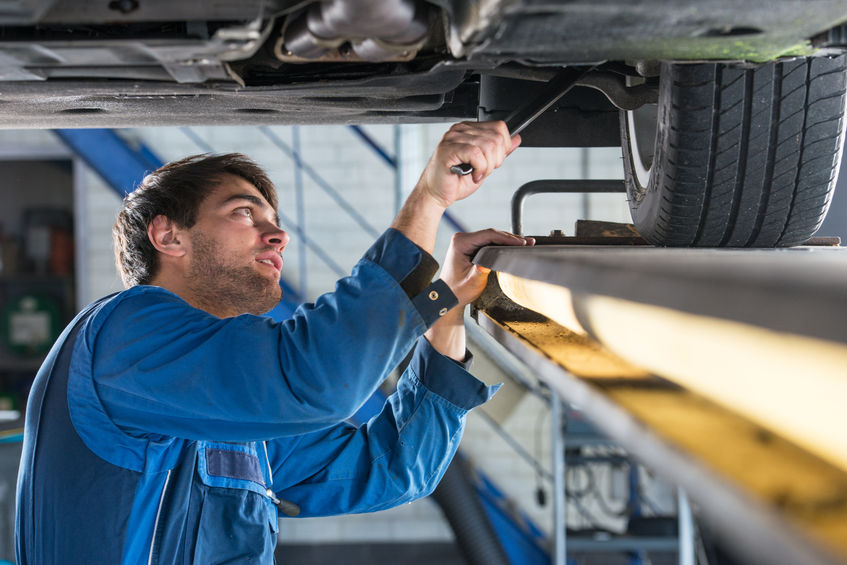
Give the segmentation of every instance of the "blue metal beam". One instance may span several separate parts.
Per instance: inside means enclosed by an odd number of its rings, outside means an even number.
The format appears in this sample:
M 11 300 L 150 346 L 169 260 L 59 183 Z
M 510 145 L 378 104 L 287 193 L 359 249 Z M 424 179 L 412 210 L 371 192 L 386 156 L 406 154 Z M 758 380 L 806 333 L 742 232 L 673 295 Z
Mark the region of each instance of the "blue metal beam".
M 355 125 L 352 125 L 348 128 L 352 131 L 367 145 L 384 161 L 393 169 L 397 169 L 397 163 L 396 158 L 388 154 L 388 153 L 381 145 L 359 126 Z
M 123 197 L 130 193 L 143 179 L 146 175 L 164 164 L 154 153 L 142 144 L 136 148 L 131 146 L 114 131 L 109 129 L 57 129 L 53 131 L 68 147 L 78 155 L 114 189 Z
M 200 149 L 206 153 L 215 153 L 213 147 L 190 127 L 181 127 L 180 131 L 184 134 L 197 145 Z
M 297 223 L 301 230 L 305 231 L 306 221 L 305 200 L 304 195 L 303 172 L 302 167 L 296 165 L 293 171 L 294 181 L 295 203 Z M 307 258 L 307 247 L 304 239 L 301 238 L 299 245 L 299 251 L 298 256 L 299 264 L 300 288 L 307 292 L 308 284 L 307 277 L 308 273 Z M 300 142 L 300 127 L 295 125 L 291 128 L 292 140 L 292 147 L 296 154 L 300 154 L 301 149 Z
M 531 520 L 527 515 L 517 511 L 503 493 L 496 487 L 492 481 L 477 469 L 474 485 L 487 515 L 498 536 L 500 542 L 512 565 L 551 565 L 551 557 L 544 547 L 546 543 L 545 535 Z

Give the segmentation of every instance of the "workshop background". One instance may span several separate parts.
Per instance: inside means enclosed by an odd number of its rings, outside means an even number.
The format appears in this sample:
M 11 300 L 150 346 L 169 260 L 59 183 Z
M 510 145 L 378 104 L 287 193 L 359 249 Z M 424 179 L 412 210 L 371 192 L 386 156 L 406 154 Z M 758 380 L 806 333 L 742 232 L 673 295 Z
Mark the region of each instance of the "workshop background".
M 2 298 L 0 338 L 0 415 L 8 420 L 7 430 L 21 425 L 15 419 L 42 356 L 75 310 L 95 299 L 122 288 L 114 268 L 111 228 L 121 203 L 120 187 L 104 178 L 102 157 L 111 149 L 92 140 L 87 147 L 66 143 L 67 137 L 48 131 L 1 131 L 0 136 L 0 291 Z M 237 151 L 247 154 L 268 170 L 279 191 L 282 226 L 291 234 L 283 272 L 289 299 L 310 301 L 333 288 L 336 279 L 348 272 L 378 234 L 387 228 L 448 124 L 390 126 L 299 126 L 255 128 L 141 128 L 110 132 L 115 141 L 152 161 L 169 161 L 196 153 Z M 511 563 L 543 563 L 553 521 L 549 476 L 551 467 L 550 416 L 545 400 L 500 371 L 477 347 L 475 373 L 484 381 L 508 383 L 489 406 L 472 414 L 459 452 L 477 486 L 493 492 L 503 516 L 537 546 L 542 557 L 515 558 L 510 551 Z M 280 562 L 288 564 L 335 563 L 465 563 L 454 543 L 455 535 L 438 506 L 428 499 L 399 508 L 369 515 L 283 520 L 280 529 Z M 568 529 L 595 532 L 599 544 L 608 534 L 626 531 L 635 516 L 676 516 L 679 493 L 649 471 L 628 461 L 626 454 L 598 436 L 582 451 L 595 455 L 593 462 L 568 465 Z M 454 229 L 510 228 L 510 200 L 517 187 L 536 179 L 623 179 L 620 148 L 606 148 L 520 148 L 487 181 L 479 193 L 449 209 L 450 219 L 442 222 L 435 257 L 441 261 Z M 533 195 L 524 208 L 524 233 L 543 235 L 556 228 L 572 236 L 576 219 L 629 222 L 628 206 L 623 194 Z M 0 442 L 0 558 L 14 559 L 12 544 L 15 475 L 20 446 L 7 434 Z M 674 543 L 656 552 L 621 552 L 614 557 L 571 554 L 573 563 L 675 562 Z M 819 235 L 847 235 L 847 177 L 843 170 L 830 217 Z M 571 407 L 571 421 L 580 422 L 578 407 Z

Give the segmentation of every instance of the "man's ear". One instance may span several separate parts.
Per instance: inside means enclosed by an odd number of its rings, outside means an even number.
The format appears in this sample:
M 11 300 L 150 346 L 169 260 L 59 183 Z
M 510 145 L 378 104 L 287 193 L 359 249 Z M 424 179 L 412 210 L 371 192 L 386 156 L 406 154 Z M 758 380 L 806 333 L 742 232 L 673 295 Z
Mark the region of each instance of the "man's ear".
M 186 254 L 186 234 L 174 221 L 163 215 L 158 215 L 152 220 L 148 226 L 148 236 L 153 246 L 160 252 L 166 255 L 174 257 L 180 257 Z

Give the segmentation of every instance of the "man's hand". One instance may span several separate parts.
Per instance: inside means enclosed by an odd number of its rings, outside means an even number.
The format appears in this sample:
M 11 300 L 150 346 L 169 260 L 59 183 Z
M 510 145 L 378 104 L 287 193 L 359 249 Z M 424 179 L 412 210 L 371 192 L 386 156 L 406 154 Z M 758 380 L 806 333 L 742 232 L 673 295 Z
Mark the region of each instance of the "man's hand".
M 521 246 L 534 244 L 534 238 L 526 238 L 490 228 L 485 230 L 469 233 L 457 233 L 453 236 L 444 261 L 440 277 L 451 289 L 459 301 L 459 307 L 472 303 L 484 290 L 488 278 L 489 270 L 483 267 L 477 266 L 471 262 L 473 257 L 480 248 L 489 245 L 510 245 Z
M 520 136 L 510 137 L 505 121 L 475 123 L 465 122 L 452 126 L 442 139 L 415 187 L 392 225 L 396 229 L 425 251 L 432 253 L 438 224 L 446 208 L 455 202 L 469 196 L 479 188 L 483 180 L 502 164 L 505 158 L 519 146 L 521 141 Z M 441 277 L 458 298 L 459 305 L 445 313 L 424 335 L 438 352 L 459 361 L 463 361 L 465 352 L 464 307 L 480 295 L 487 282 L 488 270 L 471 264 L 471 259 L 478 249 L 489 244 L 506 245 L 533 245 L 534 240 L 491 229 L 478 232 L 455 234 L 442 267 Z M 464 176 L 453 173 L 450 168 L 468 162 L 474 169 L 473 174 Z
M 417 184 L 392 225 L 421 248 L 432 254 L 438 224 L 446 208 L 456 201 L 465 198 L 477 190 L 483 181 L 493 170 L 501 165 L 506 157 L 517 148 L 521 141 L 519 136 L 510 137 L 504 121 L 475 123 L 463 122 L 452 126 L 444 136 L 428 163 Z M 471 175 L 462 176 L 451 172 L 450 167 L 468 162 L 475 169 Z
M 478 189 L 484 179 L 503 163 L 504 159 L 520 145 L 521 139 L 519 135 L 511 139 L 506 124 L 502 120 L 491 122 L 463 122 L 453 125 L 443 137 L 427 165 L 416 188 L 433 198 L 445 208 L 457 201 L 466 198 Z M 450 167 L 468 162 L 473 168 L 472 175 L 462 176 L 451 172 Z
M 475 265 L 470 261 L 479 249 L 487 245 L 534 245 L 535 240 L 492 229 L 470 233 L 458 233 L 454 235 L 443 264 L 440 277 L 451 289 L 458 298 L 459 304 L 448 312 L 426 331 L 425 336 L 437 351 L 458 361 L 464 360 L 466 345 L 464 322 L 464 307 L 479 297 L 486 285 L 490 270 Z

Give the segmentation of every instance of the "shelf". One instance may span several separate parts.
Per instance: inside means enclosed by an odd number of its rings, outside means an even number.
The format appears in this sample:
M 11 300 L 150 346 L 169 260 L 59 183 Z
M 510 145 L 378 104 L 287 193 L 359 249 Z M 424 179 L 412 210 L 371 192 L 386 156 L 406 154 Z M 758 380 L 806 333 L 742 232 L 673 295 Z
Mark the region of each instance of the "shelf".
M 679 548 L 679 543 L 676 537 L 617 536 L 601 536 L 585 537 L 568 532 L 567 549 L 569 554 L 576 553 L 614 553 L 632 551 L 669 552 L 677 552 Z

